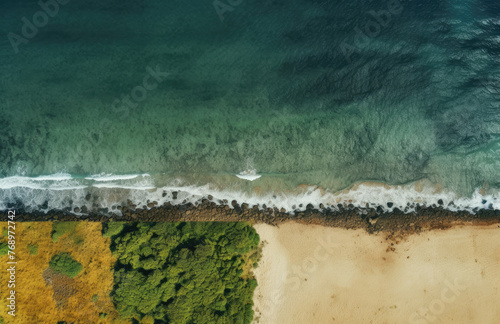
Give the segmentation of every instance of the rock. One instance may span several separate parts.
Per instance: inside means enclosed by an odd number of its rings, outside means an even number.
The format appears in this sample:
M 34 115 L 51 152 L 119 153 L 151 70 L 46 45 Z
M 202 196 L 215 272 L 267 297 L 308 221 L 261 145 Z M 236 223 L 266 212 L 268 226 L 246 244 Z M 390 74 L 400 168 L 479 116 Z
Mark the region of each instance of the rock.
M 439 205 L 443 205 L 444 203 L 442 199 L 439 199 L 438 202 Z
M 179 193 L 175 191 L 173 192 L 172 193 L 172 197 L 175 201 L 177 198 L 178 194 Z
M 88 202 L 91 198 L 91 194 L 90 193 L 86 195 L 85 198 Z
M 208 197 L 208 200 L 212 200 L 213 198 L 213 196 L 212 195 L 208 195 L 207 199 Z
M 154 205 L 153 203 L 149 203 L 148 202 L 147 207 L 151 209 L 152 207 L 153 209 Z
M 388 202 L 387 204 L 388 208 L 392 208 L 393 204 L 392 202 Z
M 80 208 L 79 207 L 75 207 L 74 210 L 75 213 L 80 213 Z
M 234 207 L 236 207 L 238 204 L 236 200 L 232 200 L 231 205 Z
M 158 205 L 158 202 L 157 201 L 153 201 L 153 205 L 156 205 L 154 206 Z
M 165 193 L 164 191 L 162 194 L 162 197 L 166 197 L 167 195 L 166 191 Z
M 282 213 L 286 213 L 286 209 L 285 208 L 281 208 L 280 211 Z
M 85 206 L 83 206 L 81 210 L 82 213 L 87 213 L 88 212 L 88 208 Z
M 122 210 L 122 206 L 117 206 L 117 208 L 120 212 Z

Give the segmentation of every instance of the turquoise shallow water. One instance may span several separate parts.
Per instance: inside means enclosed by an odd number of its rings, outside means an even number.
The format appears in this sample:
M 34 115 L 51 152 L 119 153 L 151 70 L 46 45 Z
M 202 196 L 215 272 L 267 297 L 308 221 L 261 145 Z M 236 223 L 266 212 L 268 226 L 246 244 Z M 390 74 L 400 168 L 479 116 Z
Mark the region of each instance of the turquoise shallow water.
M 198 195 L 216 190 L 234 193 L 235 197 L 255 192 L 280 195 L 302 184 L 318 186 L 333 194 L 361 181 L 377 181 L 399 186 L 421 180 L 430 188 L 437 185 L 456 199 L 462 197 L 471 199 L 478 188 L 486 189 L 482 194 L 497 198 L 500 185 L 500 118 L 499 101 L 500 7 L 495 1 L 354 1 L 340 4 L 317 0 L 233 2 L 222 14 L 208 1 L 105 1 L 66 2 L 32 37 L 23 36 L 23 16 L 30 22 L 42 8 L 32 1 L 3 1 L 0 10 L 5 15 L 0 22 L 0 92 L 0 198 L 4 206 L 17 201 L 37 210 L 47 200 L 60 207 L 85 196 L 86 190 L 97 190 L 94 182 L 80 180 L 93 174 L 149 174 L 147 181 L 116 184 L 128 187 L 153 188 L 196 186 Z M 74 180 L 67 188 L 82 187 L 77 195 L 72 189 L 54 191 L 68 179 L 44 182 L 21 179 L 60 173 L 69 174 Z M 263 177 L 251 182 L 237 178 L 234 174 L 252 168 Z M 115 204 L 133 194 L 125 191 L 113 194 Z M 376 192 L 364 200 L 379 203 Z

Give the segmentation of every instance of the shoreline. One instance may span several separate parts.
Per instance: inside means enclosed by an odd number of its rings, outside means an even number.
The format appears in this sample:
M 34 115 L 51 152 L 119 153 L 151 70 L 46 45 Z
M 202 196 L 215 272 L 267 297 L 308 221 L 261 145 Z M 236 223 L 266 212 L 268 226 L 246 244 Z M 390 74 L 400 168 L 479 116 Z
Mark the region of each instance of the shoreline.
M 440 207 L 417 207 L 417 212 L 405 213 L 397 209 L 391 212 L 386 212 L 380 209 L 346 208 L 342 207 L 337 210 L 308 208 L 304 211 L 297 212 L 287 212 L 283 209 L 272 208 L 260 209 L 255 206 L 249 209 L 248 204 L 232 201 L 231 204 L 220 205 L 208 199 L 204 199 L 198 206 L 189 203 L 185 204 L 173 205 L 166 203 L 159 207 L 155 201 L 142 208 L 138 208 L 129 200 L 127 206 L 119 207 L 124 216 L 112 214 L 106 209 L 81 215 L 77 215 L 68 210 L 58 211 L 27 213 L 20 208 L 13 208 L 16 212 L 16 221 L 26 222 L 41 221 L 93 221 L 97 222 L 118 221 L 175 222 L 201 222 L 208 221 L 231 222 L 248 222 L 252 224 L 265 224 L 277 226 L 291 221 L 300 224 L 311 224 L 337 228 L 352 229 L 363 229 L 369 233 L 389 232 L 404 234 L 411 234 L 434 229 L 445 229 L 460 225 L 490 225 L 500 223 L 500 210 L 478 210 L 475 215 L 465 211 L 450 211 Z

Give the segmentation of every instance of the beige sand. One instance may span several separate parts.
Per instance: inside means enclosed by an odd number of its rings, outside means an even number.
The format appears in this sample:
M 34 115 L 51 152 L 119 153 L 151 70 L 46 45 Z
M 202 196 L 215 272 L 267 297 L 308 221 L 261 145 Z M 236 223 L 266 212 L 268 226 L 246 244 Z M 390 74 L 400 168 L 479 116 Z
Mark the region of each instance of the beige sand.
M 256 272 L 258 283 L 254 298 L 256 315 L 255 322 L 267 324 L 318 323 L 482 323 L 500 323 L 500 226 L 480 227 L 476 226 L 460 227 L 443 231 L 439 230 L 410 236 L 392 246 L 384 234 L 370 235 L 362 230 L 348 230 L 311 225 L 288 223 L 277 227 L 261 224 L 255 226 L 263 241 L 267 242 L 263 251 L 263 257 Z

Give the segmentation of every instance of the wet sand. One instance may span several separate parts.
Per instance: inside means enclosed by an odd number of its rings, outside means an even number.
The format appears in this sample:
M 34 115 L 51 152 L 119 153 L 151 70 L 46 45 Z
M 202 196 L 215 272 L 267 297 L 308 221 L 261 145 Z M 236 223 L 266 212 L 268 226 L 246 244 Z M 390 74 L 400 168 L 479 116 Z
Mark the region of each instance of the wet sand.
M 484 226 L 457 226 L 443 230 L 436 229 L 413 234 L 400 235 L 385 232 L 370 234 L 361 229 L 345 229 L 289 222 L 278 226 L 259 224 L 255 226 L 264 243 L 263 257 L 255 273 L 259 284 L 254 295 L 256 323 L 467 323 L 497 323 L 500 316 L 500 224 Z

